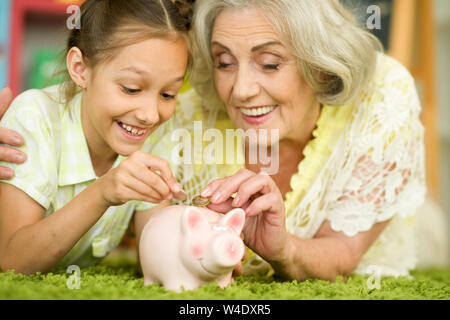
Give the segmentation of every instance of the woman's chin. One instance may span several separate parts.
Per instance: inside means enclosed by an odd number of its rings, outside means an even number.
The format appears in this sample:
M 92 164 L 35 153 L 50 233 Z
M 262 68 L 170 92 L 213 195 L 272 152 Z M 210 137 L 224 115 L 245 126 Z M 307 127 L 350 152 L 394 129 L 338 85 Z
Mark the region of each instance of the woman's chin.
M 280 130 L 278 127 L 270 126 L 271 125 L 260 126 L 250 125 L 244 122 L 240 121 L 236 123 L 236 128 L 243 130 L 246 137 L 246 142 L 251 145 L 268 146 L 272 146 L 280 141 Z
M 256 139 L 247 137 L 246 142 L 249 146 L 254 147 L 258 146 L 260 148 L 269 147 L 269 148 L 279 143 L 279 138 L 274 136 L 270 137 L 270 133 L 269 136 L 262 135 L 258 135 Z
M 270 148 L 277 144 L 278 143 L 278 139 L 270 139 L 260 138 L 257 140 L 248 139 L 247 142 L 250 147 L 258 147 L 259 149 L 264 148 Z

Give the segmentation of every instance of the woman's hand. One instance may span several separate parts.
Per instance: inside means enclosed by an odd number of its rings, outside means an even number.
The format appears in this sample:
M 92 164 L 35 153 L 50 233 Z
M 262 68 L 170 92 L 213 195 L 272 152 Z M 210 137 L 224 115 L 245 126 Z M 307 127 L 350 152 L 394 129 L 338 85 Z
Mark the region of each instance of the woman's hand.
M 285 261 L 288 257 L 288 234 L 285 228 L 285 211 L 284 202 L 280 191 L 271 177 L 265 173 L 261 173 L 257 174 L 247 169 L 242 169 L 232 176 L 216 180 L 210 183 L 207 187 L 202 190 L 201 195 L 205 197 L 211 197 L 211 204 L 207 207 L 215 211 L 225 213 L 235 207 L 242 207 L 246 213 L 246 221 L 243 231 L 245 244 L 256 253 L 269 262 L 275 262 Z M 230 196 L 237 193 L 234 199 Z
M 15 163 L 23 163 L 26 159 L 26 155 L 20 151 L 6 146 L 0 146 L 0 161 Z M 17 147 L 23 145 L 23 138 L 15 131 L 0 127 L 0 144 L 5 144 L 10 146 Z M 6 87 L 0 91 L 0 120 L 8 108 L 12 101 L 12 91 Z M 6 167 L 0 166 L 0 180 L 7 179 L 12 179 L 14 176 L 14 171 L 11 169 Z
M 159 203 L 165 200 L 169 200 L 173 197 L 180 200 L 185 200 L 186 195 L 182 190 L 181 185 L 177 182 L 173 176 L 168 161 L 137 150 L 115 168 L 111 170 L 99 179 L 101 193 L 106 206 L 114 206 L 121 205 L 131 200 L 136 200 L 154 203 Z

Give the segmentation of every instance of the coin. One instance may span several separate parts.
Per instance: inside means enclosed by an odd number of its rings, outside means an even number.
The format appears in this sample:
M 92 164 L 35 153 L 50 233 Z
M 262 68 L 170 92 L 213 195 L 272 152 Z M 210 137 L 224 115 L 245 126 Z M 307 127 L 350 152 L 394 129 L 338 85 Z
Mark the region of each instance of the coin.
M 210 202 L 210 199 L 208 198 L 203 197 L 199 196 L 196 196 L 192 201 L 192 203 L 194 206 L 203 207 L 207 206 Z

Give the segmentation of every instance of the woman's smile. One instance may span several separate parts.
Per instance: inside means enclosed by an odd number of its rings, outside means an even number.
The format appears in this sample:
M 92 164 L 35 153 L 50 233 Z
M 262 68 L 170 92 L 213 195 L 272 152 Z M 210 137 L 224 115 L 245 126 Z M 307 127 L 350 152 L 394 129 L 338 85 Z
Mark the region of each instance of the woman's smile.
M 260 125 L 264 123 L 270 119 L 274 113 L 274 112 L 278 107 L 278 105 L 268 105 L 264 106 L 259 106 L 243 107 L 239 107 L 243 120 L 249 124 L 254 125 Z
M 313 128 L 318 117 L 319 103 L 315 101 L 314 91 L 302 76 L 296 58 L 284 43 L 274 26 L 269 21 L 262 10 L 249 8 L 241 10 L 226 8 L 217 17 L 214 24 L 211 43 L 211 53 L 214 65 L 214 79 L 218 95 L 226 107 L 230 117 L 237 127 L 245 130 L 251 128 L 279 129 L 278 140 L 291 139 L 302 142 L 311 135 L 306 129 Z

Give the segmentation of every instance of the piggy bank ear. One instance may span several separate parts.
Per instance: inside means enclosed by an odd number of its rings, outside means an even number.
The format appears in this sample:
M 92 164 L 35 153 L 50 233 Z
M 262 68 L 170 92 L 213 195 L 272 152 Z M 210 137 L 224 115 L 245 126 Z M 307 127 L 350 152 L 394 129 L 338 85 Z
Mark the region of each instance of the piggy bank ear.
M 208 222 L 204 216 L 202 212 L 195 207 L 187 207 L 184 212 L 183 214 L 182 223 L 182 228 L 183 232 L 188 234 L 192 232 L 197 230 L 201 230 L 203 228 L 208 226 Z
M 245 220 L 245 213 L 243 209 L 239 208 L 235 208 L 227 213 L 222 219 L 222 224 L 232 229 L 237 233 L 240 234 L 244 226 Z

